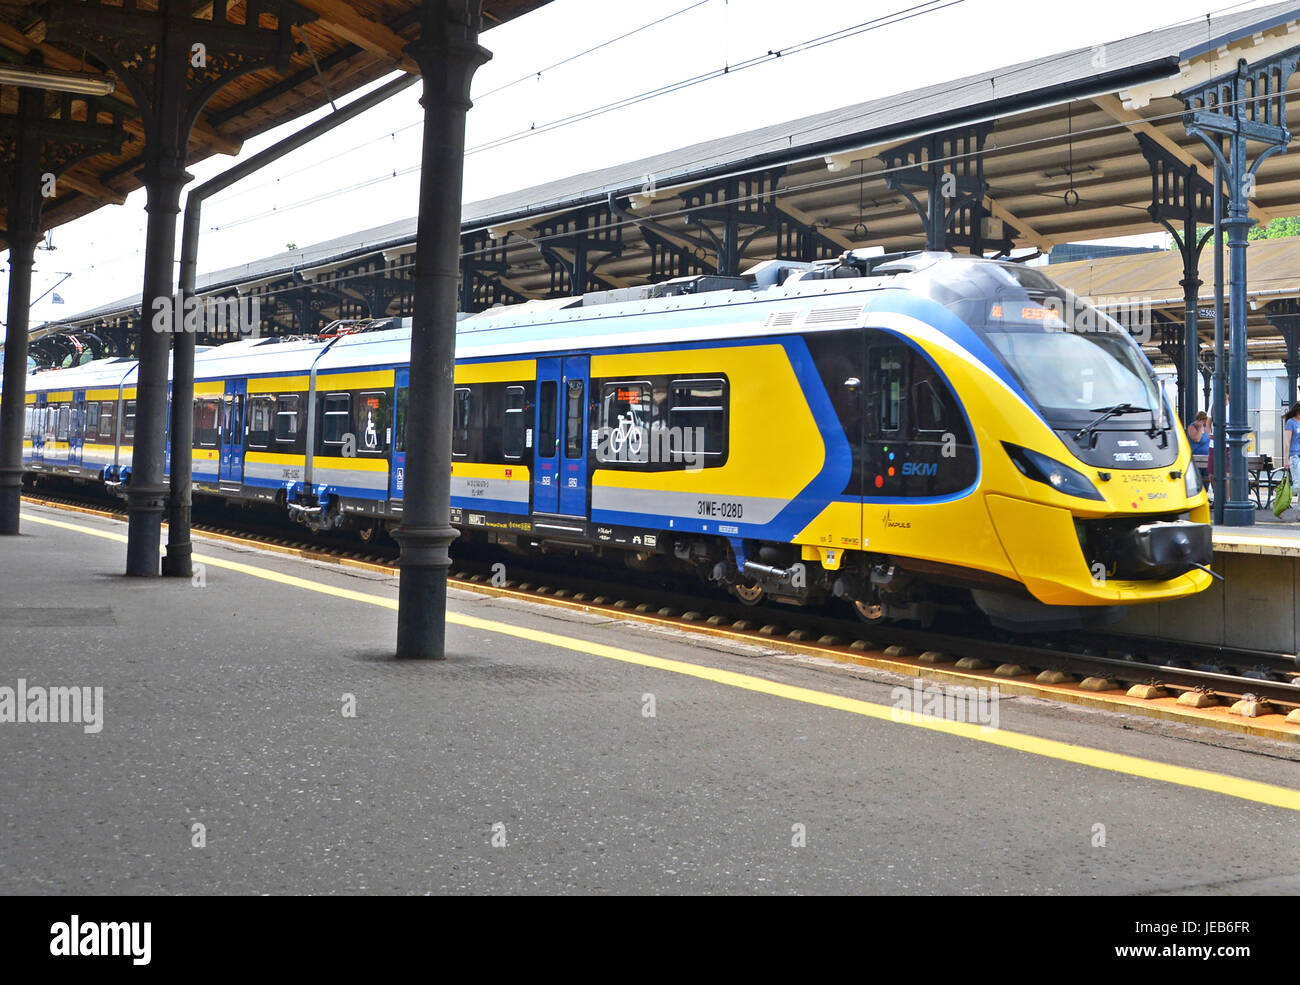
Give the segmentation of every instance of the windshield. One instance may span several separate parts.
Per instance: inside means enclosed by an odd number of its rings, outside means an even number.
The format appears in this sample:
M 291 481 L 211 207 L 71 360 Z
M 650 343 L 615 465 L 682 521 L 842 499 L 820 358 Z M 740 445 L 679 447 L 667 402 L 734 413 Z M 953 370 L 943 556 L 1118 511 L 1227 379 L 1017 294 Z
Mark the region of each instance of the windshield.
M 1055 426 L 1066 427 L 1090 422 L 1108 409 L 1126 407 L 1100 426 L 1109 429 L 1150 428 L 1152 416 L 1163 419 L 1163 407 L 1151 369 L 1131 334 L 1119 322 L 1079 300 L 1036 270 L 1015 265 L 953 259 L 920 272 L 931 296 L 954 312 L 987 343 L 1048 420 Z

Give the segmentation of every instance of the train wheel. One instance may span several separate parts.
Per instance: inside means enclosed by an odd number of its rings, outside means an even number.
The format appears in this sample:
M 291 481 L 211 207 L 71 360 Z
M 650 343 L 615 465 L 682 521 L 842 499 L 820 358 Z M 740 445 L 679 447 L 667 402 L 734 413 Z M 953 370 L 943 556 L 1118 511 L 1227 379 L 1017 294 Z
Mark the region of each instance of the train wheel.
M 876 624 L 882 622 L 885 617 L 884 607 L 878 603 L 866 603 L 855 600 L 853 604 L 854 611 L 863 622 L 870 624 Z
M 756 605 L 763 599 L 764 591 L 760 584 L 756 583 L 751 585 L 733 584 L 730 589 L 733 595 L 741 602 L 746 605 Z

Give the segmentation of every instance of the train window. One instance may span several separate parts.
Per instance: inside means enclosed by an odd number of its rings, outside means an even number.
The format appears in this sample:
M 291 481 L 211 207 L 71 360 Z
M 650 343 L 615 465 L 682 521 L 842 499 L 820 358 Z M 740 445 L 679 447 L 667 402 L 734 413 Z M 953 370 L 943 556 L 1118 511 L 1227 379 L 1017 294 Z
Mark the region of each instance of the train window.
M 129 439 L 134 438 L 134 431 L 136 411 L 136 400 L 130 400 L 125 403 L 123 419 L 123 437 Z
M 726 454 L 728 387 L 726 379 L 676 379 L 670 383 L 669 425 L 668 437 L 669 450 L 674 460 L 683 460 L 702 452 L 705 457 L 720 457 Z
M 277 442 L 284 443 L 291 443 L 295 441 L 298 433 L 299 399 L 298 395 L 280 396 L 276 403 L 275 426 L 275 437 Z
M 650 461 L 650 440 L 655 406 L 652 397 L 652 387 L 648 381 L 605 383 L 602 388 L 597 459 L 601 462 L 623 462 L 642 463 Z
M 405 428 L 408 397 L 408 387 L 401 387 L 396 389 L 394 415 L 394 449 L 398 452 L 404 452 L 405 446 Z
M 31 439 L 33 428 L 34 408 L 29 406 L 25 408 L 24 423 L 24 439 Z
M 111 402 L 102 402 L 100 412 L 98 433 L 101 438 L 111 438 L 113 434 L 113 430 L 115 414 L 115 404 Z
M 569 380 L 566 387 L 565 410 L 565 457 L 570 459 L 581 458 L 584 451 L 584 394 L 585 386 L 583 380 Z
M 906 353 L 901 347 L 889 346 L 874 349 L 871 354 L 877 423 L 880 431 L 896 431 L 901 427 L 904 377 Z
M 465 386 L 454 390 L 452 433 L 452 455 L 457 456 L 467 456 L 469 452 L 470 432 L 471 390 Z
M 391 440 L 391 430 L 388 406 L 388 394 L 384 392 L 368 392 L 360 394 L 358 425 L 361 431 L 358 441 L 358 453 L 375 455 L 385 453 Z
M 506 459 L 518 460 L 524 455 L 527 423 L 525 411 L 527 404 L 524 386 L 507 386 L 505 393 L 505 400 L 503 436 L 503 454 Z
M 71 422 L 71 408 L 65 404 L 59 407 L 56 439 L 59 441 L 67 441 L 69 437 L 70 426 Z
M 226 398 L 225 405 L 226 410 L 224 435 L 226 443 L 231 444 L 237 447 L 242 447 L 244 438 L 244 395 L 237 395 Z
M 913 422 L 917 432 L 941 432 L 945 429 L 946 409 L 942 398 L 930 379 L 920 379 L 911 385 L 911 404 L 913 411 Z
M 248 423 L 247 446 L 251 448 L 266 448 L 270 444 L 273 427 L 273 415 L 274 401 L 272 397 L 249 397 L 247 415 Z
M 557 448 L 557 405 L 558 383 L 553 380 L 541 382 L 539 389 L 539 424 L 537 444 L 537 456 L 545 458 L 555 457 Z
M 193 447 L 210 448 L 216 447 L 220 436 L 219 419 L 221 402 L 217 399 L 209 398 L 195 399 L 194 408 Z
M 323 403 L 324 409 L 322 424 L 322 441 L 324 445 L 337 447 L 343 445 L 346 437 L 351 431 L 351 396 L 346 393 L 334 393 L 325 395 Z
M 87 436 L 92 436 L 92 431 L 97 433 L 99 425 L 99 412 L 100 410 L 98 402 L 91 402 L 86 405 L 85 410 L 85 425 L 84 434 Z

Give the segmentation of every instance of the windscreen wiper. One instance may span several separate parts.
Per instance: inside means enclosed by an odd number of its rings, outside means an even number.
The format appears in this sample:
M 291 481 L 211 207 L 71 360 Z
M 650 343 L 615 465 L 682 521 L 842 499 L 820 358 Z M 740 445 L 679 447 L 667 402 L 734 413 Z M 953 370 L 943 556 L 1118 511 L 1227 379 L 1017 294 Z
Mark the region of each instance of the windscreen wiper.
M 1096 427 L 1110 418 L 1124 414 L 1135 413 L 1151 413 L 1151 408 L 1133 406 L 1131 403 L 1122 403 L 1106 408 L 1092 408 L 1089 412 L 1100 413 L 1099 417 L 1075 433 L 1074 437 L 1076 441 L 1081 440 L 1092 433 Z

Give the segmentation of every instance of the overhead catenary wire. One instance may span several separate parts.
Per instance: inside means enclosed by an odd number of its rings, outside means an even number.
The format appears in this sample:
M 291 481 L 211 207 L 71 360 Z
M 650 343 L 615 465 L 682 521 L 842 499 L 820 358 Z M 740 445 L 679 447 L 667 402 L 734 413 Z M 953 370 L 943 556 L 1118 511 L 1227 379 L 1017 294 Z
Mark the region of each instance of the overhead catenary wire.
M 255 216 L 246 217 L 245 219 L 226 224 L 226 226 L 239 224 L 272 215 L 277 215 L 295 208 L 321 201 L 331 197 L 347 193 L 356 189 L 394 178 L 418 170 L 418 166 L 408 168 L 400 169 L 360 182 L 355 183 L 342 189 L 336 190 L 316 196 L 313 196 L 309 199 L 280 208 Z M 1119 130 L 1126 129 L 1126 125 L 1121 123 L 1113 123 L 1083 131 L 1078 131 L 1076 135 L 1079 136 L 1090 134 L 1100 133 L 1111 130 Z M 1015 144 L 1004 147 L 998 147 L 1002 151 L 1048 142 L 1056 138 L 1046 137 L 1048 138 L 1037 138 L 1019 142 Z M 831 178 L 823 182 L 819 182 L 806 186 L 801 187 L 800 191 L 833 185 L 839 183 L 842 179 Z M 1171 113 L 1163 116 L 1146 118 L 1146 122 L 1151 123 L 1157 123 L 1169 118 L 1180 116 L 1182 113 Z M 1077 56 L 1078 50 L 1065 53 L 1052 60 L 1062 59 Z M 833 39 L 837 38 L 845 32 L 841 31 L 828 35 L 822 36 L 822 39 Z M 1171 25 L 1166 25 L 1165 28 L 1156 28 L 1159 30 L 1174 26 L 1194 20 L 1200 20 L 1200 17 L 1177 22 Z M 688 210 L 678 210 L 677 212 L 661 213 L 658 217 L 660 218 L 677 214 L 680 214 Z M 1222 8 L 1223 11 L 1232 10 L 1245 5 L 1240 3 L 1228 7 Z M 959 160 L 967 155 L 962 155 L 958 154 L 944 160 L 953 161 Z M 735 201 L 745 201 L 756 196 L 739 196 Z M 877 177 L 886 172 L 882 171 L 876 172 L 871 177 Z M 1297 90 L 1289 90 L 1282 95 L 1292 94 Z M 741 174 L 747 172 L 743 171 L 730 172 L 729 174 Z M 855 180 L 857 176 L 851 176 L 848 180 Z M 472 251 L 464 255 L 472 255 L 476 251 Z M 216 229 L 226 228 L 224 226 L 217 226 Z M 820 39 L 810 39 L 810 41 L 817 41 Z M 1002 75 L 1012 74 L 1009 72 Z M 386 133 L 384 137 L 390 136 Z M 1040 66 L 1044 63 L 1039 62 Z M 852 29 L 843 29 L 847 31 Z M 909 101 L 905 101 L 904 105 Z M 937 161 L 934 163 L 941 163 Z
M 839 41 L 964 3 L 967 0 L 924 0 L 924 2 L 778 49 L 774 49 L 733 65 L 703 73 L 555 120 L 501 137 L 466 150 L 466 156 L 511 143 L 529 136 L 552 131 L 623 108 L 676 92 L 707 81 Z M 216 231 L 266 217 L 262 212 L 212 227 Z M 343 194 L 375 182 L 367 181 L 337 190 L 335 194 Z M 288 211 L 305 203 L 295 203 L 273 212 Z M 386 176 L 393 177 L 412 172 L 411 167 Z M 412 124 L 391 132 L 391 136 L 419 124 Z
M 714 1 L 710 0 L 698 0 L 696 2 L 585 49 L 481 94 L 474 94 L 471 100 L 477 104 L 488 98 L 523 82 L 541 78 L 543 74 L 586 57 Z M 286 179 L 326 165 L 334 165 L 341 158 L 386 140 L 395 140 L 398 135 L 423 126 L 423 119 L 417 119 L 412 122 L 367 139 L 335 153 L 326 158 L 314 161 L 304 166 L 282 174 L 270 180 L 242 187 L 237 191 L 224 197 L 228 201 L 280 183 Z

